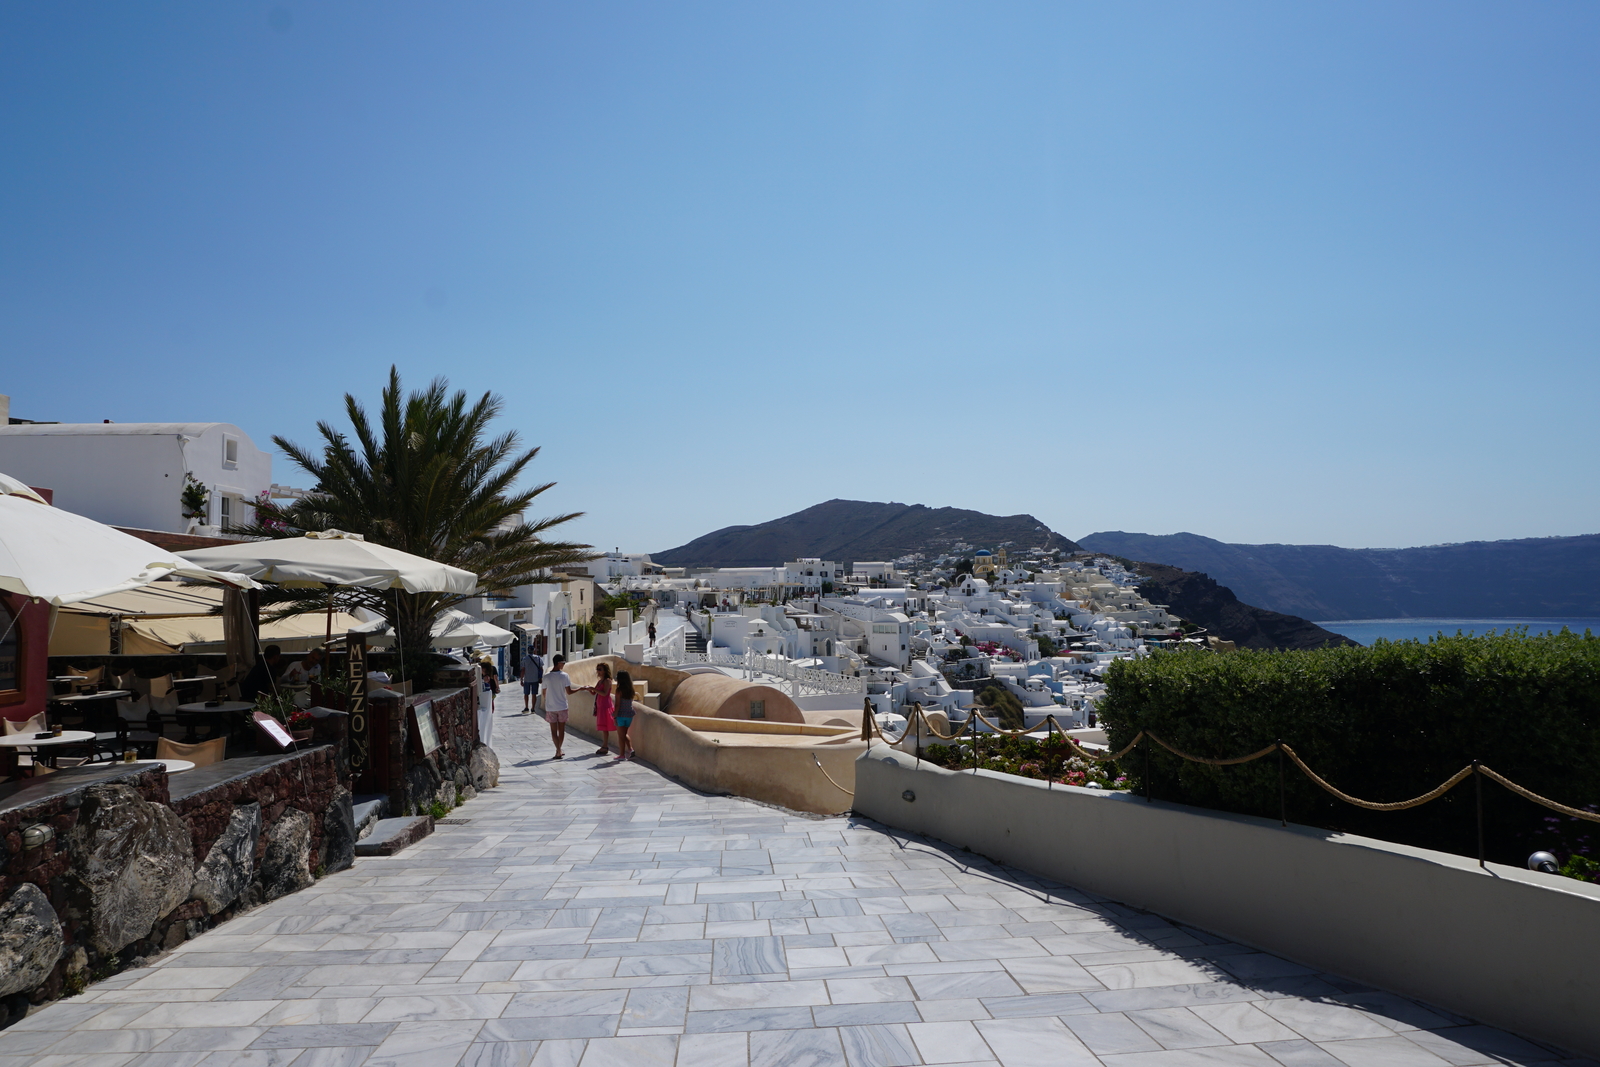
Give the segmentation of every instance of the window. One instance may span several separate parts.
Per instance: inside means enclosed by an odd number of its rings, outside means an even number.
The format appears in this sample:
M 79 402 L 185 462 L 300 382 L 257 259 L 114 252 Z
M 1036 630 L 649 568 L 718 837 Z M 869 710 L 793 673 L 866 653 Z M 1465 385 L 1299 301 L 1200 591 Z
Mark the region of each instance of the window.
M 749 703 L 749 715 L 750 719 L 765 719 L 765 714 L 764 699 L 752 699 Z
M 233 469 L 238 467 L 239 439 L 224 435 L 223 442 L 223 467 Z
M 233 497 L 226 495 L 219 495 L 219 524 L 222 529 L 227 530 L 233 526 L 235 510 Z
M 18 617 L 4 601 L 0 598 L 0 694 L 21 690 L 20 677 L 20 627 Z

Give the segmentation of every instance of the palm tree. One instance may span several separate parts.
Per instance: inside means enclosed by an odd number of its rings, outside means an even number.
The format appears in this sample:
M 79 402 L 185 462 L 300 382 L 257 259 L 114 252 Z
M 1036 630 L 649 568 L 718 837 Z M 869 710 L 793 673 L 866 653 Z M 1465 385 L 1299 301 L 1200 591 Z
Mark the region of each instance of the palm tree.
M 284 506 L 263 502 L 246 533 L 269 537 L 295 536 L 304 531 L 335 529 L 363 535 L 367 540 L 478 573 L 481 591 L 505 589 L 532 581 L 550 568 L 597 558 L 589 545 L 545 539 L 550 530 L 582 515 L 578 512 L 527 522 L 522 514 L 553 482 L 522 490 L 513 489 L 540 449 L 523 450 L 515 430 L 490 439 L 489 424 L 503 411 L 503 399 L 488 392 L 469 405 L 465 392 L 448 393 L 448 382 L 438 377 L 423 391 L 403 395 L 397 369 L 392 365 L 375 423 L 355 396 L 344 395 L 349 434 L 325 421 L 317 423 L 323 442 L 316 452 L 274 435 L 276 446 L 316 481 L 313 493 Z M 361 605 L 388 620 L 402 651 L 429 649 L 432 625 L 441 612 L 468 598 L 462 595 L 339 588 L 333 598 L 343 609 Z M 270 599 L 285 608 L 279 615 L 322 609 L 329 595 L 321 591 L 280 589 Z

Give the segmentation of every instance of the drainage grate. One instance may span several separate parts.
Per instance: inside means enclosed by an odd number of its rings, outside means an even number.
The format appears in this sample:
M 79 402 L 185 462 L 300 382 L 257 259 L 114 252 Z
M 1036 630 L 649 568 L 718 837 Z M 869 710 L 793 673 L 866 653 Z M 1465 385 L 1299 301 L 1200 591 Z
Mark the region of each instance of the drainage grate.
M 440 818 L 434 820 L 435 825 L 462 825 L 470 823 L 472 820 L 468 818 Z

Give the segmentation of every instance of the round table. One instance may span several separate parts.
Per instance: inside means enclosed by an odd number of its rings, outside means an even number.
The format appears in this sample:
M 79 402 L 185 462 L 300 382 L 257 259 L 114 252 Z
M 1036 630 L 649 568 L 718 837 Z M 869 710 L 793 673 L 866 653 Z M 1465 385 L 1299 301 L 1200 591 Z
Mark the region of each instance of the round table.
M 94 740 L 96 736 L 95 732 L 82 730 L 65 730 L 58 736 L 36 738 L 30 733 L 16 734 L 0 737 L 0 748 L 31 749 L 73 744 L 80 744 Z
M 63 696 L 50 697 L 50 701 L 54 703 L 70 704 L 85 703 L 101 700 L 127 697 L 132 695 L 131 691 L 123 690 L 105 690 L 92 693 L 85 693 Z
M 198 739 L 195 729 L 195 721 L 198 717 L 208 715 L 231 715 L 249 711 L 254 707 L 253 703 L 238 701 L 224 701 L 212 706 L 206 702 L 197 702 L 178 705 L 176 712 L 180 717 L 189 716 L 188 731 L 185 737 L 185 743 L 195 743 Z
M 197 765 L 193 761 L 178 759 L 161 759 L 140 759 L 130 762 L 123 760 L 117 760 L 104 766 L 136 766 L 161 764 L 165 766 L 169 774 L 180 773 L 191 770 Z

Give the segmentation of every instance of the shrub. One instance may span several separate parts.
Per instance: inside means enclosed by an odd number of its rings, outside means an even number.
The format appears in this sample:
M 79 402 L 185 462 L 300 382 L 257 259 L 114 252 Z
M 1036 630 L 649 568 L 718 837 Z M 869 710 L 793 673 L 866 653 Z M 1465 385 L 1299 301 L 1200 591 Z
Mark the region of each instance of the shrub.
M 984 769 L 1041 780 L 1048 779 L 1057 783 L 1112 790 L 1128 789 L 1128 780 L 1115 765 L 1086 759 L 1076 743 L 1057 734 L 1045 741 L 1024 737 L 1009 737 L 991 734 L 978 734 L 979 765 Z M 922 750 L 921 757 L 939 766 L 954 770 L 971 769 L 974 759 L 970 739 L 950 745 L 931 745 Z
M 1474 637 L 1460 636 L 1298 652 L 1239 651 L 1221 655 L 1185 649 L 1114 664 L 1106 673 L 1107 693 L 1097 706 L 1114 751 L 1146 728 L 1176 748 L 1196 756 L 1227 757 L 1249 754 L 1281 738 L 1329 783 L 1358 798 L 1385 802 L 1409 799 L 1433 788 L 1476 758 L 1534 792 L 1571 806 L 1584 807 L 1600 798 L 1600 638 L 1568 632 L 1531 636 L 1523 630 Z M 1438 801 L 1400 813 L 1369 812 L 1333 799 L 1289 764 L 1283 777 L 1290 820 L 1476 856 L 1475 784 L 1468 779 Z M 1278 757 L 1221 769 L 1183 761 L 1152 744 L 1148 758 L 1155 797 L 1267 817 L 1278 816 Z M 1486 780 L 1483 787 L 1486 843 L 1493 858 L 1520 865 L 1549 812 Z M 1145 756 L 1124 759 L 1143 791 Z

